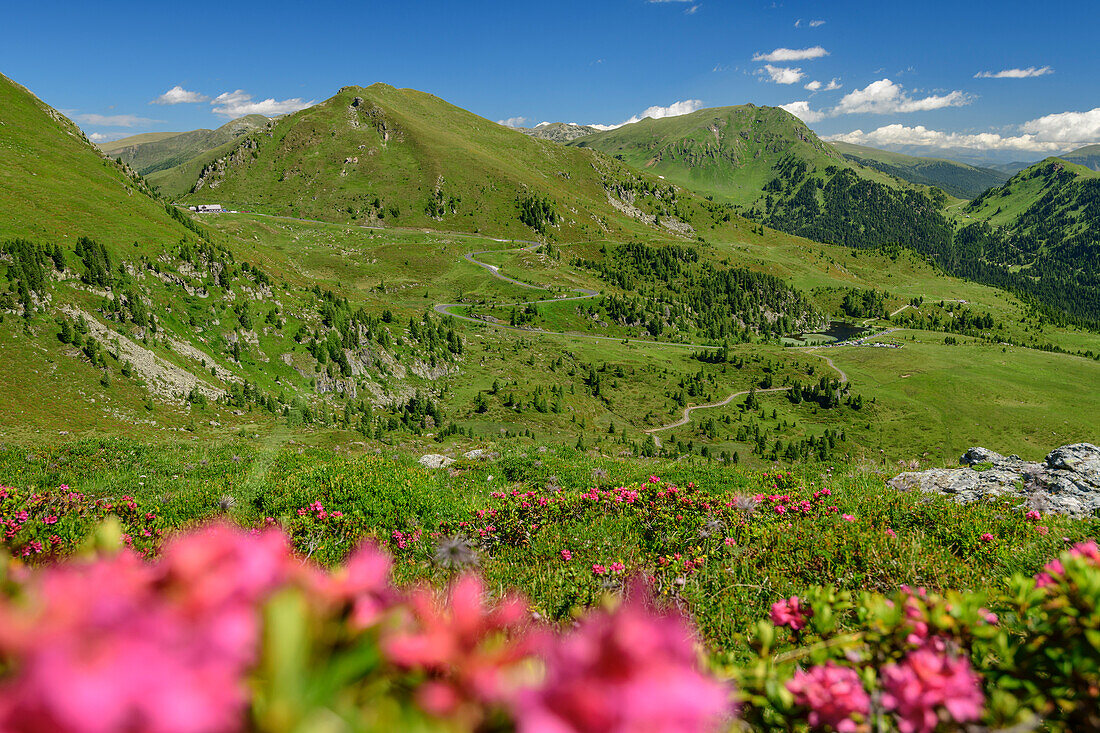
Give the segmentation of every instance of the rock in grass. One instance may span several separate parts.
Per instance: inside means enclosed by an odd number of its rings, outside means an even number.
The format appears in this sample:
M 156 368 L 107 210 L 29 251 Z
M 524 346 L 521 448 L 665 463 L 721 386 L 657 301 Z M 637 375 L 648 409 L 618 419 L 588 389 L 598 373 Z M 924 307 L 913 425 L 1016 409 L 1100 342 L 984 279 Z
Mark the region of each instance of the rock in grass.
M 1014 455 L 1007 457 L 981 447 L 970 448 L 959 460 L 966 467 L 955 469 L 939 469 L 902 473 L 887 484 L 899 490 L 917 490 L 954 496 L 958 502 L 966 503 L 993 498 L 1017 499 L 1021 508 L 1081 517 L 1100 513 L 1100 448 L 1087 442 L 1058 447 L 1048 455 L 1044 463 L 1027 462 Z
M 423 456 L 419 459 L 419 463 L 425 467 L 431 469 L 437 469 L 446 467 L 455 462 L 453 458 L 440 454 L 428 454 Z

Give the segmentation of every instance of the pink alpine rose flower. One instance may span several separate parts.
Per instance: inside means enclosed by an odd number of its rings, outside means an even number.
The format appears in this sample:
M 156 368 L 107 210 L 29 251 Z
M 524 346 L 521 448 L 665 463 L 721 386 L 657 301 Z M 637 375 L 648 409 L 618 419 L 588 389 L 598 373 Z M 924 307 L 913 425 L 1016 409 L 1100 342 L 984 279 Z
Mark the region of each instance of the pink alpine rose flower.
M 584 620 L 576 631 L 543 647 L 547 678 L 542 686 L 522 691 L 514 708 L 518 733 L 634 733 L 638 731 L 660 731 L 664 733 L 696 733 L 713 730 L 731 713 L 730 692 L 724 685 L 698 670 L 691 629 L 683 618 L 650 609 L 648 595 L 637 588 L 616 612 L 595 614 Z
M 957 723 L 976 721 L 981 717 L 984 699 L 978 675 L 972 670 L 968 659 L 964 656 L 952 657 L 926 647 L 909 653 L 900 663 L 884 666 L 880 672 L 883 693 L 881 699 L 885 708 L 894 712 L 900 733 L 932 733 L 938 725 L 940 712 L 945 711 Z
M 859 728 L 858 722 L 867 718 L 870 712 L 870 697 L 864 689 L 858 674 L 851 668 L 841 667 L 830 661 L 823 665 L 814 667 L 808 671 L 799 670 L 787 684 L 787 688 L 794 696 L 797 704 L 809 709 L 808 721 L 814 729 L 829 727 L 843 733 L 855 733 Z
M 792 596 L 791 598 L 774 603 L 771 608 L 771 621 L 778 626 L 788 626 L 793 630 L 798 631 L 806 626 L 809 618 L 813 616 L 813 611 L 802 604 L 798 596 Z

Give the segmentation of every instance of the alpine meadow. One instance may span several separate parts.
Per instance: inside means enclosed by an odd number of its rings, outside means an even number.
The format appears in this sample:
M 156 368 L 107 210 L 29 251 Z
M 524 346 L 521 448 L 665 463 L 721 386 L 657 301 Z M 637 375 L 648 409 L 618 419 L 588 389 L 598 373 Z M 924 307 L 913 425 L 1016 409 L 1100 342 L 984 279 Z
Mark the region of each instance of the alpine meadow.
M 1095 26 L 1100 10 L 1079 0 L 973 9 L 935 0 L 924 7 L 629 0 L 557 6 L 415 2 L 234 7 L 171 11 L 114 0 L 92 14 L 68 2 L 7 12 L 13 38 L 0 51 L 0 676 L 0 730 L 16 733 L 611 733 L 1100 731 L 1100 111 L 1095 49 L 1064 44 L 1064 18 Z

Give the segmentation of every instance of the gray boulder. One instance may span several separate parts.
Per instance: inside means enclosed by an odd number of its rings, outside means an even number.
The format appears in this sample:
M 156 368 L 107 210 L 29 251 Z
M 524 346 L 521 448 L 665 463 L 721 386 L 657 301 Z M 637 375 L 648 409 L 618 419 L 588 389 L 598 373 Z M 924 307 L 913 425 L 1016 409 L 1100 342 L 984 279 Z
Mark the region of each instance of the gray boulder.
M 441 454 L 428 454 L 423 456 L 419 459 L 419 463 L 425 467 L 431 469 L 435 469 L 444 468 L 454 463 L 454 459 Z
M 917 490 L 948 495 L 963 503 L 985 500 L 1009 499 L 1022 509 L 1036 509 L 1044 513 L 1056 513 L 1082 517 L 1100 512 L 1100 448 L 1087 442 L 1063 446 L 1050 452 L 1043 463 L 1027 462 L 1014 455 L 1007 457 L 980 447 L 971 448 L 959 460 L 966 467 L 954 469 L 934 469 L 900 474 L 887 483 L 894 488 L 903 491 Z

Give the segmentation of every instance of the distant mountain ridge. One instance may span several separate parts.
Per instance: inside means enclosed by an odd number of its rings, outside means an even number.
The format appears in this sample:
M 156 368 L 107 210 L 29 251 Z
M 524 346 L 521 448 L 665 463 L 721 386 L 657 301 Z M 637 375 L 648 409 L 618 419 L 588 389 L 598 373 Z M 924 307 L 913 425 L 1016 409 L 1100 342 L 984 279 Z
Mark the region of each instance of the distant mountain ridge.
M 762 197 L 764 186 L 775 177 L 777 168 L 784 159 L 791 157 L 808 162 L 814 169 L 832 166 L 849 167 L 842 156 L 819 138 L 800 120 L 781 108 L 746 105 L 703 109 L 689 114 L 658 119 L 648 119 L 575 139 L 569 145 L 594 148 L 701 193 L 744 206 L 752 205 Z
M 199 203 L 212 199 L 237 208 L 329 221 L 439 228 L 524 238 L 539 236 L 561 238 L 618 237 L 655 230 L 693 238 L 697 227 L 711 228 L 731 221 L 730 207 L 710 202 L 592 150 L 569 147 L 517 132 L 423 92 L 378 84 L 367 87 L 345 87 L 331 98 L 241 137 L 224 154 L 208 163 L 190 180 L 184 201 Z
M 562 143 L 566 143 L 581 137 L 599 132 L 598 128 L 590 126 L 559 122 L 555 123 L 544 123 L 532 128 L 518 127 L 514 129 L 530 136 Z
M 1069 162 L 1083 166 L 1093 171 L 1100 172 L 1100 144 L 1094 144 L 1074 150 L 1058 157 Z
M 966 199 L 972 199 L 992 187 L 1003 184 L 1010 176 L 1005 172 L 975 166 L 943 158 L 912 156 L 844 142 L 832 142 L 833 146 L 847 158 L 863 166 L 873 168 L 915 184 L 938 187 L 953 196 Z
M 213 130 L 201 129 L 179 133 L 158 133 L 144 134 L 100 144 L 99 148 L 112 157 L 122 161 L 144 176 L 182 164 L 201 154 L 230 142 L 242 135 L 267 126 L 272 120 L 260 115 L 249 115 L 231 121 Z

